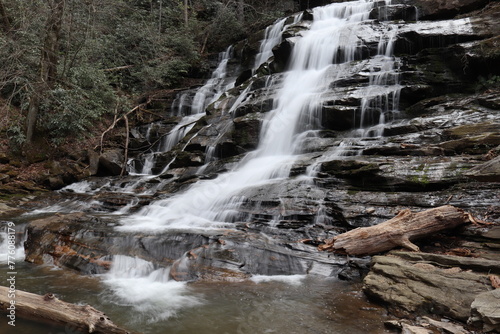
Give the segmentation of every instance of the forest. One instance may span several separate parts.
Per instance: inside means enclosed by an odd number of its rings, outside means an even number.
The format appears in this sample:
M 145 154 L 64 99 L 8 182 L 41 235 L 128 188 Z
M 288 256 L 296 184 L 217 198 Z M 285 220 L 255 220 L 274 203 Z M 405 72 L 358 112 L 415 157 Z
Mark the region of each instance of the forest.
M 336 333 L 495 333 L 500 331 L 500 112 L 500 2 L 491 0 L 276 0 L 179 0 L 48 0 L 44 1 L 0 0 L 0 265 L 0 276 L 7 277 L 7 285 L 0 287 L 0 310 L 13 318 L 0 323 L 0 332 L 9 334 L 61 332 L 64 323 L 66 332 L 139 333 Z
M 0 1 L 1 32 L 0 37 L 0 50 L 2 62 L 0 69 L 0 99 L 1 135 L 3 148 L 31 159 L 39 160 L 40 150 L 45 154 L 57 152 L 64 144 L 97 134 L 96 125 L 127 112 L 144 92 L 190 86 L 190 80 L 202 79 L 210 74 L 209 59 L 232 43 L 243 38 L 256 29 L 261 29 L 277 18 L 293 12 L 299 4 L 291 1 L 244 0 L 236 1 L 214 1 L 202 0 L 168 1 L 138 0 L 132 1 L 78 0 L 16 1 Z

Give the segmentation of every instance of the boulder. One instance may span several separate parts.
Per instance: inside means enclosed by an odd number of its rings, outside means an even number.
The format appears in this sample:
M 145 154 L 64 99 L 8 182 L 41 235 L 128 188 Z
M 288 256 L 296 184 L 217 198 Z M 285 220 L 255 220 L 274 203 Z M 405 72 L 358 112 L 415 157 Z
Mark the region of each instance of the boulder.
M 475 167 L 471 169 L 464 174 L 466 176 L 482 182 L 500 182 L 500 156 L 499 156 L 485 163 Z
M 118 149 L 114 149 L 112 150 L 106 151 L 99 156 L 99 165 L 97 174 L 101 176 L 116 176 L 121 174 L 123 168 L 124 158 L 122 152 L 122 150 Z
M 482 327 L 483 332 L 500 332 L 500 289 L 496 289 L 496 290 L 485 292 L 478 295 L 471 304 L 471 315 L 468 321 L 468 323 L 477 327 Z
M 8 164 L 10 160 L 10 159 L 6 153 L 2 152 L 0 152 L 0 164 Z
M 284 71 L 289 61 L 294 46 L 298 37 L 291 37 L 287 38 L 278 45 L 274 47 L 272 51 L 274 56 L 274 61 L 272 62 L 272 66 L 271 70 L 275 73 Z
M 363 290 L 369 296 L 389 304 L 396 312 L 401 311 L 414 317 L 418 314 L 434 314 L 453 318 L 465 322 L 470 316 L 470 306 L 477 296 L 492 289 L 488 277 L 488 268 L 500 269 L 500 261 L 474 259 L 474 264 L 484 269 L 483 273 L 470 271 L 470 264 L 463 263 L 461 259 L 470 260 L 456 256 L 442 255 L 437 257 L 432 254 L 398 252 L 392 255 L 382 256 L 376 256 L 372 258 L 372 269 L 364 280 Z M 414 258 L 415 254 L 422 260 Z

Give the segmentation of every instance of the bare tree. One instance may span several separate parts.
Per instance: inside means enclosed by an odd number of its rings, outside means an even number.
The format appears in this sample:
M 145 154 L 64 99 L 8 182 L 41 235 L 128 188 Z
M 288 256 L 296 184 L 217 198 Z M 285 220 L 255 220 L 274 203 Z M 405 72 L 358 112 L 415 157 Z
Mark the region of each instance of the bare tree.
M 45 92 L 53 87 L 57 79 L 57 66 L 59 57 L 58 54 L 60 39 L 60 35 L 65 5 L 65 0 L 53 0 L 49 2 L 50 9 L 47 20 L 44 33 L 45 35 L 42 47 L 39 69 L 39 81 L 34 84 L 33 92 L 30 98 L 30 103 L 28 108 L 26 132 L 26 140 L 29 145 L 32 142 L 40 107 L 41 98 Z
M 0 0 L 0 14 L 2 21 L 2 30 L 7 34 L 9 34 L 11 31 L 11 25 L 10 20 L 8 16 L 2 1 Z
M 188 21 L 189 18 L 188 17 L 188 11 L 189 7 L 188 4 L 188 0 L 184 0 L 184 16 L 185 26 L 187 29 L 188 25 L 189 22 Z

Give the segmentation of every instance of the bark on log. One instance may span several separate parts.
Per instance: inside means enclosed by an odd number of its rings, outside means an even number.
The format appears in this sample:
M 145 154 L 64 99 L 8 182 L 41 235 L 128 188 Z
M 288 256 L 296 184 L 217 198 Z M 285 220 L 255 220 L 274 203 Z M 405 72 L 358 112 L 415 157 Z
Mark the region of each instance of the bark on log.
M 13 305 L 15 308 L 15 317 L 58 324 L 65 326 L 68 325 L 75 329 L 90 333 L 115 334 L 131 334 L 131 332 L 118 327 L 102 312 L 88 305 L 81 306 L 65 302 L 58 299 L 52 294 L 49 293 L 43 296 L 18 290 L 15 291 L 15 298 L 11 299 L 8 298 L 9 292 L 9 287 L 0 286 L 0 312 L 10 314 L 11 310 L 7 309 Z M 11 304 L 13 300 L 15 304 Z
M 408 209 L 402 211 L 395 217 L 383 223 L 373 226 L 355 229 L 345 233 L 336 236 L 326 241 L 324 245 L 319 246 L 319 250 L 326 250 L 351 255 L 369 255 L 387 251 L 397 246 L 401 246 L 414 251 L 419 251 L 418 247 L 410 241 L 433 234 L 439 231 L 452 228 L 470 222 L 470 215 L 462 210 L 453 206 L 447 205 L 417 213 L 413 213 Z

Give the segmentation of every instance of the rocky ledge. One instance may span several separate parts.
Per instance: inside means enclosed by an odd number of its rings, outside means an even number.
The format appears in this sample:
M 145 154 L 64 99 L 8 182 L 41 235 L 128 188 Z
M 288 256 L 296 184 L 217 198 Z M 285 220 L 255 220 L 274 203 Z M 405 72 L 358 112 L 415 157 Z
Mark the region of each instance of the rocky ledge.
M 444 239 L 442 235 L 425 241 L 423 248 L 429 252 L 390 251 L 387 255 L 373 256 L 371 270 L 363 281 L 363 290 L 370 298 L 387 306 L 393 315 L 413 320 L 412 329 L 406 328 L 406 333 L 436 333 L 428 329 L 430 325 L 436 326 L 436 319 L 453 319 L 461 323 L 453 325 L 454 331 L 444 330 L 450 333 L 479 333 L 498 332 L 500 328 L 500 289 L 500 226 L 488 227 L 471 225 L 452 236 Z M 432 316 L 435 320 L 428 318 L 423 320 L 421 316 Z M 407 327 L 409 322 L 405 325 L 399 321 L 398 326 Z M 445 247 L 453 244 L 453 248 Z

